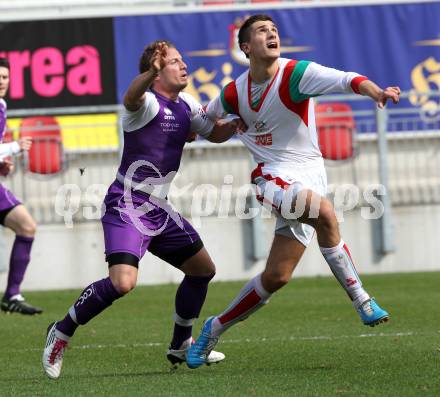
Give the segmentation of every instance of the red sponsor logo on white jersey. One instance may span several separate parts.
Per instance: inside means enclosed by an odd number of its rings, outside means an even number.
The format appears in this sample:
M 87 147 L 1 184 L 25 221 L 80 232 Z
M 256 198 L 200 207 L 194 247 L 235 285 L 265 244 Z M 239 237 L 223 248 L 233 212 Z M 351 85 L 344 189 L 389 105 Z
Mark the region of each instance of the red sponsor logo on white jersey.
M 346 279 L 347 285 L 347 286 L 351 286 L 356 284 L 357 282 L 357 280 L 352 278 L 348 278 Z
M 270 133 L 268 134 L 256 136 L 256 140 L 255 141 L 257 145 L 264 146 L 271 146 L 272 144 L 272 134 Z

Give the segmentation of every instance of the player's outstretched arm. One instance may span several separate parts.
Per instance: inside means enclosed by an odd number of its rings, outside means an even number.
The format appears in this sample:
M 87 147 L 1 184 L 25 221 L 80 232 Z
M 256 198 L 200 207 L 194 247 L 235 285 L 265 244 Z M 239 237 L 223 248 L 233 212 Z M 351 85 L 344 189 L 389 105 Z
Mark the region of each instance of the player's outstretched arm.
M 368 96 L 374 100 L 377 104 L 380 109 L 384 108 L 388 100 L 392 100 L 395 105 L 399 102 L 400 96 L 401 91 L 399 87 L 395 86 L 382 89 L 370 80 L 364 80 L 359 86 L 359 90 L 360 94 Z
M 141 106 L 144 99 L 145 91 L 150 88 L 160 71 L 165 66 L 165 62 L 164 60 L 168 46 L 164 43 L 159 43 L 150 61 L 150 67 L 146 72 L 142 73 L 133 80 L 125 93 L 123 103 L 127 110 L 134 111 L 138 110 Z
M 13 171 L 14 167 L 13 163 L 9 158 L 5 158 L 5 159 L 0 160 L 0 175 L 4 177 L 5 177 L 10 173 Z
M 16 141 L 9 143 L 1 143 L 0 146 L 0 161 L 3 161 L 4 158 L 7 157 L 18 154 L 21 151 L 27 151 L 31 148 L 32 142 L 32 138 L 30 137 L 24 137 Z
M 234 134 L 239 133 L 239 134 L 244 133 L 247 129 L 246 125 L 241 118 L 234 118 L 236 119 L 229 120 L 223 119 L 217 120 L 210 135 L 206 138 L 211 142 L 217 143 L 221 143 L 226 141 L 230 139 Z

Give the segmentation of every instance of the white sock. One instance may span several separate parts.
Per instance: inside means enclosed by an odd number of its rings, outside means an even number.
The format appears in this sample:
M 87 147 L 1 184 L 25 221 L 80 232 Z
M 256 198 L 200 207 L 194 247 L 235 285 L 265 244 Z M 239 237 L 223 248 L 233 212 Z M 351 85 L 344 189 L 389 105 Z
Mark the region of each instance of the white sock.
M 239 293 L 238 295 L 224 312 L 215 318 L 212 323 L 212 336 L 218 336 L 225 332 L 228 328 L 236 323 L 245 319 L 251 314 L 256 311 L 269 301 L 271 294 L 263 288 L 261 280 L 261 273 L 260 273 L 246 284 Z
M 58 338 L 63 340 L 67 342 L 70 340 L 70 337 L 67 335 L 56 329 L 55 330 L 55 336 Z
M 353 302 L 353 305 L 357 308 L 364 302 L 370 298 L 367 292 L 362 288 L 362 283 L 356 270 L 349 251 L 343 240 L 341 240 L 337 246 L 329 248 L 320 247 L 321 252 L 336 278 L 347 293 Z

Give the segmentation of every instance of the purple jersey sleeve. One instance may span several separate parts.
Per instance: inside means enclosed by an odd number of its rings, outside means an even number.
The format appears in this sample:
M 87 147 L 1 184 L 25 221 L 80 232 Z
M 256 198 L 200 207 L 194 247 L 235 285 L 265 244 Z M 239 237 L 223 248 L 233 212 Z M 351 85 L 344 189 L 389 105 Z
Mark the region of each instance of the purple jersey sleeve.
M 214 126 L 214 122 L 208 118 L 202 105 L 197 101 L 188 93 L 180 92 L 179 97 L 181 98 L 187 103 L 190 108 L 191 112 L 191 131 L 196 133 L 206 138 L 210 135 Z
M 4 132 L 5 132 L 6 126 L 6 112 L 7 106 L 5 101 L 1 98 L 0 99 L 0 142 L 2 141 Z

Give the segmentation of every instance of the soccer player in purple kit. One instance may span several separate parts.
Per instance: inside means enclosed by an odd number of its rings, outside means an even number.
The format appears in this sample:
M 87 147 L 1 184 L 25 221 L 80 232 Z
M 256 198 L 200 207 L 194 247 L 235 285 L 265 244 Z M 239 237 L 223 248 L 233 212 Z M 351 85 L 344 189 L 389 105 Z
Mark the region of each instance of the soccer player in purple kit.
M 54 379 L 59 378 L 65 349 L 78 326 L 85 324 L 136 286 L 139 261 L 147 250 L 182 271 L 185 275 L 177 291 L 175 300 L 174 331 L 167 357 L 173 365 L 186 361 L 186 353 L 192 342 L 192 324 L 199 314 L 205 299 L 209 282 L 215 274 L 215 267 L 198 234 L 187 221 L 171 208 L 167 200 L 167 194 L 170 183 L 179 166 L 184 145 L 193 131 L 215 142 L 222 142 L 246 128 L 241 120 L 214 123 L 207 118 L 201 105 L 191 95 L 181 92 L 188 83 L 187 67 L 173 44 L 167 41 L 155 41 L 145 48 L 139 63 L 140 75 L 133 80 L 124 97 L 125 112 L 122 117 L 124 133 L 124 147 L 121 163 L 115 180 L 109 188 L 104 201 L 106 211 L 102 218 L 104 234 L 106 260 L 109 266 L 109 277 L 95 282 L 85 288 L 63 319 L 49 325 L 46 344 L 42 359 L 43 367 L 48 377 Z M 206 363 L 218 362 L 224 359 L 224 354 L 212 351 Z
M 33 306 L 26 302 L 20 291 L 20 287 L 30 260 L 30 254 L 35 233 L 36 227 L 35 222 L 23 204 L 6 188 L 0 184 L 0 224 L 14 231 L 16 236 L 11 253 L 8 277 L 6 289 L 1 301 L 0 306 L 1 311 L 8 313 L 20 313 L 26 315 L 42 314 L 42 309 Z M 17 141 L 9 143 L 0 143 L 0 174 L 2 176 L 7 176 L 13 168 L 13 163 L 7 158 L 24 150 L 26 151 L 30 149 L 32 142 L 30 138 L 22 138 Z M 7 58 L 0 58 L 0 142 L 6 129 L 6 114 L 7 106 L 4 98 L 9 87 L 10 75 L 10 67 Z

